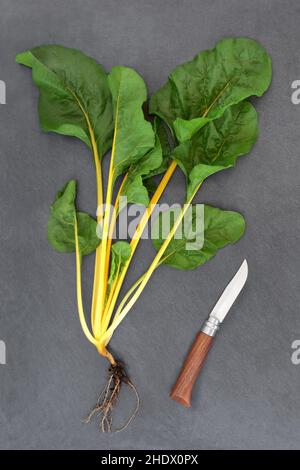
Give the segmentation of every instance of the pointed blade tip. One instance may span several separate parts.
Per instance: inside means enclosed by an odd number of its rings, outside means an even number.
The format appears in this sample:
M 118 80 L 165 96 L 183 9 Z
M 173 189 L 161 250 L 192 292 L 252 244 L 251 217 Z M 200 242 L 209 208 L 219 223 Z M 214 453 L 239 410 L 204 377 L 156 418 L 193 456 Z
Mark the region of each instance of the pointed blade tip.
M 244 260 L 236 273 L 224 290 L 221 296 L 215 306 L 211 312 L 211 316 L 215 317 L 222 323 L 228 312 L 232 306 L 234 302 L 239 295 L 245 284 L 247 280 L 248 274 L 248 264 L 246 258 Z
M 248 266 L 247 259 L 245 258 L 240 267 L 240 270 L 243 271 L 245 277 L 245 281 L 247 280 L 248 274 Z

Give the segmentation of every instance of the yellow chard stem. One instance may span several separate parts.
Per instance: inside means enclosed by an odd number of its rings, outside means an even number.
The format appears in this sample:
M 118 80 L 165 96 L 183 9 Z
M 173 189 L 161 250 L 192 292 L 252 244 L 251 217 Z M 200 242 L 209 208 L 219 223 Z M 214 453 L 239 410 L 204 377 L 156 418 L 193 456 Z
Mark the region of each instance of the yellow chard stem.
M 111 221 L 109 229 L 107 244 L 106 253 L 105 277 L 107 279 L 108 279 L 109 269 L 110 257 L 112 241 L 115 227 L 119 211 L 119 207 L 120 199 L 124 185 L 127 179 L 128 173 L 126 173 L 124 177 L 116 197 L 114 208 L 113 212 L 111 216 Z
M 112 298 L 114 293 L 115 287 L 118 279 L 119 269 L 116 276 L 116 277 L 114 280 L 112 285 L 108 296 L 107 303 L 110 304 Z M 103 315 L 101 319 L 101 331 L 104 332 L 105 332 L 108 326 L 109 320 L 103 313 Z
M 91 319 L 91 323 L 93 331 L 94 331 L 95 316 L 96 300 L 98 295 L 99 283 L 99 265 L 101 250 L 101 244 L 96 248 L 95 257 L 94 272 L 93 291 L 92 298 Z
M 78 234 L 77 218 L 75 214 L 75 236 L 76 258 L 76 275 L 77 299 L 79 319 L 81 324 L 82 329 L 88 340 L 97 347 L 97 342 L 93 335 L 90 332 L 86 322 L 83 307 L 82 297 L 81 276 L 81 258 L 79 246 Z
M 95 138 L 93 130 L 89 127 L 90 134 L 96 172 L 97 196 L 97 219 L 98 225 L 102 220 L 102 215 L 99 210 L 103 204 L 103 191 L 102 176 L 101 163 Z M 100 255 L 100 243 L 96 249 L 95 256 L 94 278 L 93 289 L 92 303 L 91 316 L 91 323 L 93 329 L 94 319 L 95 305 L 98 292 L 99 283 L 98 274 Z
M 96 296 L 94 314 L 93 331 L 96 338 L 99 340 L 101 328 L 101 321 L 105 300 L 107 286 L 106 267 L 107 245 L 109 231 L 111 206 L 114 182 L 114 163 L 116 148 L 117 126 L 117 121 L 116 119 L 112 148 L 110 163 L 108 182 L 106 199 L 104 220 L 103 223 L 102 235 L 100 251 L 100 258 L 96 275 L 98 282 L 98 295 Z M 116 113 L 116 117 L 118 114 L 118 104 L 117 102 Z

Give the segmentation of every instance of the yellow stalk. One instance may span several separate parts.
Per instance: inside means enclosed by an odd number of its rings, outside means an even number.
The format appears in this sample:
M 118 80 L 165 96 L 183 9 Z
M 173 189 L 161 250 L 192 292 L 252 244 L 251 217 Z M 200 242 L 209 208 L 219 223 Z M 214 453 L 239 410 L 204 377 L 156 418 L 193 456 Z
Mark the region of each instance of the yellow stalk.
M 128 175 L 128 173 L 126 173 L 121 184 L 118 192 L 116 198 L 113 212 L 111 217 L 111 221 L 109 229 L 108 240 L 107 239 L 106 259 L 105 274 L 105 278 L 108 279 L 109 268 L 110 258 L 111 248 L 114 230 L 115 230 L 116 221 L 118 216 L 119 210 L 119 204 L 122 191 Z
M 180 214 L 177 218 L 171 230 L 162 245 L 143 278 L 142 281 L 136 291 L 122 311 L 122 312 L 118 314 L 118 317 L 114 319 L 111 325 L 106 332 L 101 335 L 100 342 L 103 344 L 107 344 L 112 335 L 115 330 L 125 317 L 129 311 L 138 299 L 150 278 L 152 274 L 159 264 L 162 257 L 169 244 L 182 221 L 184 216 L 201 184 L 201 182 L 193 193 L 191 197 L 185 205 Z
M 101 242 L 100 245 L 96 248 L 95 257 L 94 271 L 93 290 L 92 298 L 91 317 L 91 323 L 93 331 L 94 332 L 95 319 L 96 301 L 98 295 L 99 285 L 99 264 L 101 252 Z
M 101 223 L 102 218 L 102 214 L 100 214 L 99 209 L 103 203 L 103 196 L 102 177 L 101 164 L 98 152 L 98 150 L 93 130 L 88 123 L 91 139 L 92 147 L 94 158 L 96 172 L 97 194 L 97 224 Z M 92 301 L 91 316 L 92 329 L 94 324 L 95 309 L 96 299 L 98 295 L 99 281 L 98 275 L 101 246 L 100 243 L 96 249 L 95 258 L 94 274 L 93 291 Z
M 97 340 L 100 336 L 101 324 L 101 320 L 105 299 L 107 286 L 106 269 L 107 240 L 108 239 L 110 219 L 110 207 L 112 199 L 114 180 L 114 160 L 116 148 L 117 127 L 118 105 L 117 101 L 114 134 L 112 148 L 107 189 L 105 213 L 104 217 L 100 253 L 99 265 L 97 270 L 98 288 L 98 292 L 95 301 L 95 305 L 94 322 L 93 331 Z
M 109 305 L 113 296 L 115 287 L 118 279 L 119 269 L 117 270 L 116 276 L 111 287 L 107 301 L 107 302 Z M 106 319 L 103 314 L 101 321 L 101 331 L 106 331 L 108 324 L 106 324 Z
M 151 200 L 149 205 L 144 213 L 138 226 L 131 241 L 131 252 L 130 257 L 127 261 L 122 270 L 118 278 L 114 291 L 113 295 L 110 301 L 111 302 L 107 302 L 103 315 L 103 323 L 108 325 L 110 320 L 121 288 L 127 271 L 134 254 L 139 242 L 143 232 L 154 209 L 156 205 L 167 185 L 177 166 L 177 163 L 173 160 L 168 169 L 164 175 L 157 188 Z M 105 330 L 102 331 L 104 334 Z
M 83 307 L 82 297 L 81 276 L 81 257 L 79 247 L 78 234 L 77 219 L 75 214 L 75 236 L 76 258 L 76 269 L 77 291 L 77 299 L 79 319 L 81 324 L 82 329 L 88 340 L 97 347 L 97 342 L 93 335 L 90 332 L 86 322 Z

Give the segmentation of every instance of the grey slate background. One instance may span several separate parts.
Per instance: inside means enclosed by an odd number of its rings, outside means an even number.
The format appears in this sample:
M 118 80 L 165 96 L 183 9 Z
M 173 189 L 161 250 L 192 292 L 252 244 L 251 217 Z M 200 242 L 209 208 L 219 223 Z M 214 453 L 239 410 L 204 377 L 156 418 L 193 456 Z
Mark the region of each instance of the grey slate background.
M 256 449 L 300 448 L 300 368 L 291 363 L 291 342 L 300 337 L 299 288 L 300 263 L 299 242 L 300 108 L 291 104 L 291 81 L 300 78 L 300 5 L 298 1 L 258 0 L 163 0 L 51 0 L 0 0 L 0 78 L 7 82 L 7 104 L 0 108 L 0 337 L 7 344 L 7 365 L 0 367 L 0 449 Z M 212 47 L 218 39 L 229 36 L 249 36 L 261 41 L 272 56 L 274 72 L 271 90 L 256 104 L 260 117 L 260 138 L 250 155 L 240 160 L 236 168 L 210 178 L 199 194 L 198 201 L 242 212 L 247 220 L 247 233 L 239 243 L 220 252 L 215 259 L 197 270 L 186 273 L 163 267 L 154 275 L 142 297 L 113 338 L 112 347 L 129 365 L 129 371 L 140 392 L 142 407 L 133 424 L 124 433 L 107 436 L 98 433 L 96 422 L 87 427 L 79 421 L 88 411 L 104 382 L 106 365 L 82 334 L 76 312 L 74 257 L 53 252 L 46 240 L 48 208 L 58 188 L 68 179 L 74 177 L 79 180 L 79 206 L 85 210 L 94 211 L 95 185 L 92 159 L 84 145 L 70 138 L 41 133 L 37 117 L 37 91 L 32 83 L 30 72 L 14 63 L 15 53 L 43 43 L 57 43 L 78 48 L 93 56 L 107 68 L 120 64 L 135 67 L 143 76 L 151 93 L 163 84 L 171 69 L 203 49 Z M 195 390 L 192 410 L 183 409 L 167 397 L 187 349 L 201 323 L 244 257 L 248 259 L 250 271 L 247 286 L 221 331 Z M 154 253 L 149 242 L 144 242 L 136 257 L 136 269 L 130 271 L 127 287 L 144 270 Z M 183 177 L 177 172 L 165 200 L 180 202 L 183 194 Z M 84 296 L 89 303 L 93 265 L 91 258 L 85 262 Z M 132 405 L 130 396 L 125 395 L 117 417 L 125 419 L 126 405 Z

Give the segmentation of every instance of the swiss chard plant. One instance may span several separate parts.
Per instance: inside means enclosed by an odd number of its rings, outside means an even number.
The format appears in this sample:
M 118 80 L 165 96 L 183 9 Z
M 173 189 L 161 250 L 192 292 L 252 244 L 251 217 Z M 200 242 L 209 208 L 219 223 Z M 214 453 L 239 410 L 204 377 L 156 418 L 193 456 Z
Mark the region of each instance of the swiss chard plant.
M 108 382 L 103 396 L 89 415 L 88 422 L 94 414 L 100 414 L 102 431 L 112 430 L 112 411 L 123 382 L 137 392 L 120 362 L 115 359 L 109 349 L 109 343 L 115 331 L 138 299 L 155 270 L 162 264 L 183 270 L 194 269 L 215 256 L 218 250 L 239 240 L 244 233 L 245 221 L 241 214 L 205 205 L 203 224 L 199 223 L 194 199 L 203 182 L 214 173 L 233 167 L 238 157 L 248 154 L 258 137 L 257 111 L 247 98 L 263 95 L 271 81 L 271 59 L 260 44 L 250 38 L 222 39 L 213 49 L 200 52 L 194 59 L 179 66 L 170 74 L 166 84 L 151 97 L 149 104 L 149 115 L 145 116 L 143 107 L 147 99 L 147 89 L 141 76 L 132 68 L 115 66 L 108 74 L 98 62 L 79 51 L 57 45 L 43 45 L 17 55 L 17 62 L 31 68 L 33 80 L 39 89 L 39 116 L 41 129 L 79 138 L 90 148 L 95 167 L 97 191 L 96 199 L 97 213 L 96 219 L 76 208 L 76 181 L 70 180 L 58 191 L 50 209 L 47 238 L 54 249 L 61 252 L 76 254 L 77 299 L 80 322 L 86 337 L 110 363 Z M 152 240 L 156 253 L 149 267 L 120 300 L 120 291 L 139 242 L 153 212 L 177 167 L 184 173 L 186 181 L 186 195 L 183 207 L 172 220 L 168 233 L 163 235 L 163 216 L 159 216 L 156 221 L 157 237 Z M 143 204 L 145 210 L 130 240 L 114 240 L 115 227 L 120 213 L 128 203 Z M 81 286 L 81 257 L 95 252 L 95 262 L 90 320 L 88 321 L 83 306 Z M 109 153 L 110 160 L 106 194 L 104 199 L 102 176 L 102 160 Z M 188 229 L 182 237 L 176 236 L 183 223 L 186 212 L 191 211 L 190 237 Z M 196 249 L 188 250 L 187 245 L 195 238 L 198 226 L 204 242 Z

